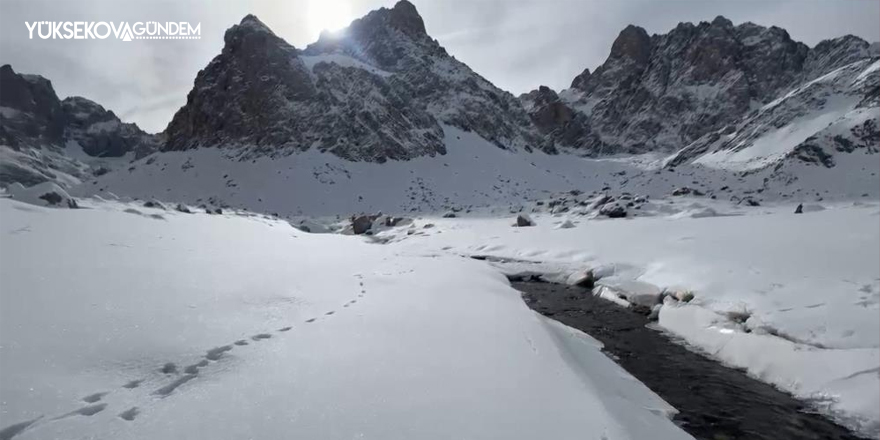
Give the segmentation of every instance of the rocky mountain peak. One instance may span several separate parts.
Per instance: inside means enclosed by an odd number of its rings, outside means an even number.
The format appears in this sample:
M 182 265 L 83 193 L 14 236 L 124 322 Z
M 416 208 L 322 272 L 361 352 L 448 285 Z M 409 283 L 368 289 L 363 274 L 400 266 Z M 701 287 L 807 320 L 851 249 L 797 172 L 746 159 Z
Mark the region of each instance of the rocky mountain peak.
M 651 52 L 651 39 L 647 32 L 643 28 L 633 25 L 629 25 L 619 34 L 612 45 L 610 58 L 628 58 L 639 64 L 647 63 Z
M 10 64 L 0 66 L 0 106 L 3 110 L 0 114 L 0 143 L 16 148 L 24 146 L 61 145 L 66 121 L 60 102 L 50 81 L 38 75 L 27 75 L 16 73 Z
M 396 28 L 409 35 L 427 35 L 423 20 L 413 4 L 406 0 L 400 0 L 394 7 L 390 9 L 389 18 L 390 24 Z
M 805 69 L 810 76 L 819 76 L 838 68 L 852 63 L 858 60 L 876 55 L 872 54 L 871 45 L 866 41 L 858 37 L 851 35 L 846 35 L 837 38 L 824 40 L 817 44 L 810 52 L 805 64 Z
M 282 123 L 272 111 L 278 111 L 293 102 L 312 100 L 317 93 L 309 70 L 298 57 L 297 49 L 275 34 L 254 15 L 247 15 L 237 24 L 227 30 L 224 37 L 225 44 L 221 52 L 196 77 L 195 86 L 187 96 L 187 104 L 176 113 L 166 130 L 168 134 L 165 149 L 178 150 L 206 144 L 213 145 L 231 137 L 254 143 L 270 142 L 285 145 L 290 137 L 267 129 Z M 292 124 L 282 131 L 286 133 L 292 128 Z
M 711 25 L 716 27 L 729 28 L 733 28 L 733 24 L 732 21 L 721 15 L 718 15 L 712 20 Z
M 370 12 L 363 17 L 355 20 L 347 27 L 337 32 L 325 32 L 321 34 L 318 41 L 308 46 L 303 52 L 308 55 L 324 53 L 341 52 L 372 65 L 391 71 L 398 71 L 422 62 L 424 56 L 437 55 L 446 56 L 445 50 L 426 33 L 424 22 L 414 6 L 406 0 L 402 0 L 391 8 L 382 8 Z

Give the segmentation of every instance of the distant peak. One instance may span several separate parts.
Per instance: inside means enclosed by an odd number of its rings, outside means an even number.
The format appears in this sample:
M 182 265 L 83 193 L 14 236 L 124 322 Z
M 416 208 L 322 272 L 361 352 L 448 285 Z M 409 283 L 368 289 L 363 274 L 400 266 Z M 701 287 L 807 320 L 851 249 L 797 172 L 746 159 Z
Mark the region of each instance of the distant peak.
M 248 14 L 236 25 L 234 25 L 227 30 L 224 36 L 225 48 L 237 48 L 243 45 L 245 41 L 250 41 L 247 45 L 272 43 L 287 47 L 293 48 L 282 39 L 274 34 L 271 29 L 260 20 L 254 14 Z
M 650 38 L 645 29 L 634 25 L 629 25 L 623 29 L 615 40 L 612 46 L 611 53 L 611 58 L 629 58 L 641 63 L 646 62 L 650 56 L 651 42 Z
M 392 25 L 405 33 L 412 35 L 422 35 L 426 34 L 425 26 L 422 18 L 413 4 L 406 0 L 400 0 L 390 11 L 390 20 Z
M 733 25 L 732 21 L 721 15 L 716 16 L 711 23 L 712 25 L 724 27 L 732 27 Z
M 246 14 L 242 19 L 237 27 L 247 29 L 267 32 L 271 32 L 268 26 L 259 19 L 259 18 L 252 14 Z

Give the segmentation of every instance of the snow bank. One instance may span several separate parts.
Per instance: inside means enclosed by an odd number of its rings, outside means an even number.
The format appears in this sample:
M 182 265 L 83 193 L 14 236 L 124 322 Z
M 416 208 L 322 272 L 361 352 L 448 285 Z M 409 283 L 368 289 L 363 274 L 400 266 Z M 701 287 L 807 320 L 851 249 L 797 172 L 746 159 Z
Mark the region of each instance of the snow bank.
M 880 397 L 877 374 L 880 369 L 880 352 L 873 348 L 851 349 L 822 349 L 766 334 L 746 333 L 738 326 L 731 325 L 726 318 L 704 308 L 690 305 L 678 305 L 669 303 L 660 310 L 659 319 L 660 325 L 729 365 L 748 368 L 750 374 L 765 382 L 771 383 L 796 395 L 833 409 L 835 418 L 845 424 L 857 427 L 862 432 L 875 438 L 880 431 L 877 418 L 877 410 L 880 406 Z
M 860 369 L 879 368 L 880 336 L 880 231 L 877 227 L 877 203 L 827 204 L 826 209 L 805 215 L 794 215 L 794 206 L 776 206 L 724 216 L 701 218 L 652 217 L 621 221 L 583 221 L 571 229 L 556 229 L 549 216 L 536 216 L 537 227 L 529 228 L 510 228 L 503 219 L 424 219 L 437 225 L 424 235 L 412 236 L 393 244 L 413 251 L 487 255 L 498 261 L 507 259 L 534 272 L 546 271 L 550 280 L 564 281 L 574 272 L 592 268 L 601 291 L 616 298 L 618 293 L 630 290 L 630 298 L 638 302 L 651 303 L 659 291 L 691 291 L 696 296 L 687 310 L 702 310 L 715 316 L 727 316 L 729 311 L 752 319 L 790 339 L 768 336 L 773 344 L 744 344 L 738 351 L 749 355 L 724 357 L 726 360 L 803 397 L 828 399 L 831 413 L 849 415 L 849 425 L 875 435 L 880 408 L 876 400 L 880 392 L 880 377 L 875 373 L 859 375 L 859 387 L 840 380 Z M 689 342 L 714 354 L 717 341 L 687 329 L 703 328 L 695 314 L 667 313 L 662 325 L 674 328 L 673 322 L 683 327 L 679 333 Z M 797 371 L 788 353 L 806 347 L 819 353 L 826 361 L 818 364 L 807 363 Z M 793 381 L 775 380 L 788 370 L 792 375 Z M 776 349 L 774 344 L 783 344 L 789 350 Z M 750 341 L 756 336 L 749 334 L 744 337 Z

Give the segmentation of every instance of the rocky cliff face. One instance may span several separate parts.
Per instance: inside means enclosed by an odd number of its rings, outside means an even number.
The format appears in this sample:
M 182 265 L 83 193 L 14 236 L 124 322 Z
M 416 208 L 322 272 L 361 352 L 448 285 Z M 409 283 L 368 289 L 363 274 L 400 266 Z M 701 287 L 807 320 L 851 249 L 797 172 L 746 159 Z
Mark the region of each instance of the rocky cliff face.
M 166 130 L 168 138 L 164 150 L 180 150 L 197 147 L 242 146 L 243 155 L 261 154 L 274 155 L 316 148 L 350 160 L 383 161 L 443 153 L 442 131 L 436 121 L 408 97 L 388 85 L 383 72 L 332 62 L 306 63 L 298 50 L 278 37 L 255 17 L 249 15 L 226 32 L 224 50 L 197 76 L 194 89 L 189 93 L 186 105 L 177 112 Z
M 740 121 L 724 129 L 706 134 L 675 154 L 666 164 L 671 167 L 690 162 L 747 172 L 769 166 L 779 167 L 783 159 L 796 159 L 806 163 L 832 168 L 841 153 L 851 153 L 857 150 L 869 154 L 877 154 L 880 135 L 877 124 L 880 117 L 880 61 L 875 57 L 861 59 L 839 67 L 788 92 L 751 113 Z M 846 60 L 828 64 L 838 65 Z
M 247 156 L 258 154 L 278 155 L 315 148 L 350 160 L 379 162 L 445 154 L 442 123 L 478 133 L 502 148 L 516 149 L 549 148 L 535 130 L 519 102 L 511 95 L 498 89 L 452 57 L 426 33 L 423 21 L 412 4 L 402 1 L 390 9 L 383 8 L 372 12 L 338 33 L 324 33 L 318 41 L 301 51 L 283 41 L 255 17 L 249 16 L 226 32 L 224 49 L 198 76 L 185 106 L 176 114 L 167 130 L 166 150 L 180 150 L 197 147 L 239 146 L 238 153 Z
M 62 106 L 49 80 L 36 75 L 24 75 L 16 73 L 10 65 L 2 65 L 0 69 L 0 125 L 0 143 L 15 148 L 34 145 L 60 145 L 63 137 L 66 121 Z
M 734 25 L 722 16 L 710 21 L 697 24 L 682 23 L 666 34 L 649 36 L 644 29 L 632 25 L 623 30 L 613 44 L 608 59 L 593 72 L 586 70 L 574 79 L 570 88 L 560 93 L 561 100 L 575 112 L 585 115 L 587 126 L 578 130 L 583 134 L 575 139 L 558 136 L 570 122 L 560 120 L 556 126 L 542 128 L 558 143 L 576 148 L 588 155 L 677 151 L 708 134 L 733 127 L 743 119 L 781 95 L 833 70 L 871 56 L 869 44 L 860 39 L 849 36 L 823 42 L 812 49 L 791 39 L 785 30 L 775 27 L 765 27 L 750 23 Z M 530 94 L 521 97 L 526 107 L 532 106 Z
M 31 185 L 64 177 L 64 183 L 74 183 L 78 179 L 88 175 L 92 170 L 91 158 L 118 158 L 132 152 L 132 158 L 140 158 L 156 150 L 160 144 L 158 136 L 145 133 L 134 124 L 121 122 L 115 114 L 90 100 L 80 97 L 70 97 L 60 101 L 50 81 L 40 76 L 15 73 L 10 65 L 2 65 L 0 69 L 0 143 L 2 158 L 0 162 L 0 186 L 15 182 Z M 82 148 L 82 153 L 70 150 L 77 145 Z

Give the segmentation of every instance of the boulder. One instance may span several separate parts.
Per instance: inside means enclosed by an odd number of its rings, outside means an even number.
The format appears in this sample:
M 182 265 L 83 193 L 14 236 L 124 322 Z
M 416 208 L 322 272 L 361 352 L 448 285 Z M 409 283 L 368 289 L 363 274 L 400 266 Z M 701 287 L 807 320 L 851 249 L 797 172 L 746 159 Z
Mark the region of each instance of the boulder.
M 521 227 L 534 226 L 535 224 L 528 215 L 524 214 L 519 214 L 516 219 L 516 225 L 517 227 Z
M 803 205 L 801 204 L 799 204 L 796 208 L 794 212 L 796 214 L 802 214 L 803 212 Z
M 53 192 L 48 192 L 41 195 L 38 198 L 45 201 L 48 205 L 53 206 L 60 205 L 64 198 L 56 192 L 52 191 Z
M 373 221 L 370 216 L 364 215 L 352 218 L 351 222 L 354 234 L 359 235 L 365 233 L 371 229 L 373 224 Z
M 599 210 L 599 214 L 606 216 L 610 218 L 623 218 L 627 216 L 627 212 L 626 207 L 616 202 L 603 205 Z
M 596 278 L 592 269 L 587 269 L 582 271 L 576 272 L 570 275 L 567 280 L 567 284 L 586 288 L 591 289 L 595 286 L 595 282 Z

